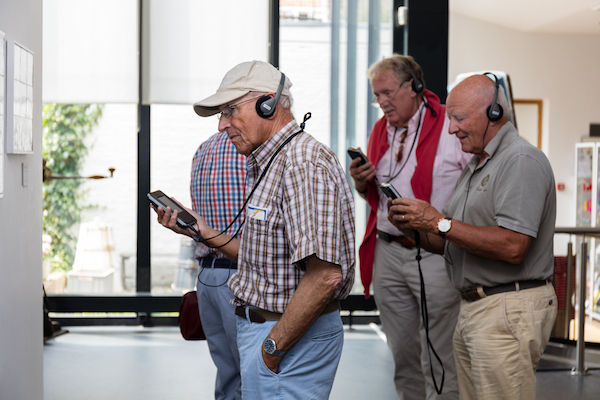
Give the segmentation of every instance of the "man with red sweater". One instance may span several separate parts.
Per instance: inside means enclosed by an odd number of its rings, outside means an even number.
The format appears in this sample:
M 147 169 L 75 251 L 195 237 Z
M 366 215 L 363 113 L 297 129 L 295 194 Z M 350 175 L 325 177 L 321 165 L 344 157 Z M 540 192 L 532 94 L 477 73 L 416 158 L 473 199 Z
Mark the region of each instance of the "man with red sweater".
M 394 381 L 400 399 L 458 399 L 458 392 L 454 360 L 452 352 L 452 336 L 458 315 L 459 295 L 449 280 L 443 257 L 423 251 L 421 263 L 426 290 L 429 321 L 429 337 L 445 368 L 445 380 L 442 394 L 437 396 L 430 372 L 430 364 L 420 312 L 420 282 L 416 259 L 416 248 L 413 238 L 405 236 L 388 220 L 387 197 L 380 191 L 378 183 L 391 183 L 403 197 L 420 199 L 443 208 L 451 196 L 458 178 L 472 155 L 462 152 L 460 143 L 456 137 L 448 134 L 448 120 L 445 114 L 445 107 L 434 93 L 426 89 L 422 69 L 411 56 L 394 55 L 372 64 L 368 73 L 374 95 L 384 114 L 374 125 L 367 147 L 367 162 L 361 165 L 359 159 L 354 160 L 349 167 L 357 191 L 371 205 L 365 236 L 359 251 L 362 283 L 368 298 L 371 281 L 385 334 L 395 362 Z M 433 368 L 439 388 L 443 369 L 435 361 Z

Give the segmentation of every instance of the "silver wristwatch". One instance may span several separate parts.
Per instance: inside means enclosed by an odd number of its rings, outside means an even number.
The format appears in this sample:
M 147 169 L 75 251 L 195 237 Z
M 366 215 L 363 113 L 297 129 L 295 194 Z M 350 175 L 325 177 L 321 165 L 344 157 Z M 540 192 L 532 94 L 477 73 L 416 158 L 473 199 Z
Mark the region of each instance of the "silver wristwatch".
M 263 349 L 264 349 L 266 353 L 279 357 L 282 357 L 286 352 L 287 351 L 278 350 L 275 341 L 271 337 L 267 337 L 263 342 Z

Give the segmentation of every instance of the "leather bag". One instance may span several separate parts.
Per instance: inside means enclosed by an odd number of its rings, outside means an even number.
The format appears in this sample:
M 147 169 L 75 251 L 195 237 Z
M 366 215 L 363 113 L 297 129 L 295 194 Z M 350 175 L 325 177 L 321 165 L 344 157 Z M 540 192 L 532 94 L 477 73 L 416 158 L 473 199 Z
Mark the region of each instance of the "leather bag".
M 205 340 L 206 338 L 202 326 L 199 313 L 197 294 L 197 291 L 189 291 L 183 295 L 180 305 L 179 312 L 178 322 L 181 334 L 185 340 Z

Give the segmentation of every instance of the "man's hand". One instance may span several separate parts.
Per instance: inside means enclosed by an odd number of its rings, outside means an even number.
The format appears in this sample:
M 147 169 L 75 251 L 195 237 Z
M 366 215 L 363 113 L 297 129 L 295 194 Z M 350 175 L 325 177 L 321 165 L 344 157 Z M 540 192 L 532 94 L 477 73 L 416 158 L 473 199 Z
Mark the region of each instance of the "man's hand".
M 269 354 L 265 352 L 264 348 L 262 348 L 262 357 L 265 364 L 273 373 L 277 374 L 278 372 L 278 367 L 283 357 L 281 357 Z
M 376 170 L 372 163 L 368 160 L 363 164 L 359 166 L 358 164 L 361 162 L 361 158 L 356 158 L 350 163 L 349 170 L 350 174 L 353 179 L 356 190 L 360 193 L 366 193 L 368 184 L 376 175 Z
M 437 222 L 445 216 L 439 212 L 432 206 L 423 200 L 404 198 L 388 200 L 388 218 L 392 224 L 402 231 L 411 230 L 416 230 L 427 233 L 437 233 Z
M 228 258 L 236 261 L 239 250 L 240 240 L 236 238 L 232 239 L 229 235 L 220 232 L 208 226 L 203 218 L 191 209 L 181 206 L 196 219 L 196 223 L 194 227 L 200 234 L 204 240 L 203 242 L 206 246 L 217 248 Z M 151 205 L 151 206 L 157 214 L 157 219 L 160 224 L 174 232 L 194 238 L 197 234 L 190 229 L 184 229 L 178 226 L 176 222 L 177 218 L 177 211 L 172 212 L 170 206 L 165 209 Z M 172 200 L 182 205 L 173 198 Z
M 302 337 L 331 301 L 332 296 L 342 281 L 342 275 L 341 268 L 337 265 L 318 259 L 314 254 L 306 258 L 306 272 L 302 278 L 291 300 L 281 318 L 273 327 L 268 335 L 275 340 L 278 349 L 286 351 L 292 348 Z M 276 374 L 282 357 L 266 354 L 263 347 L 262 356 L 266 366 Z

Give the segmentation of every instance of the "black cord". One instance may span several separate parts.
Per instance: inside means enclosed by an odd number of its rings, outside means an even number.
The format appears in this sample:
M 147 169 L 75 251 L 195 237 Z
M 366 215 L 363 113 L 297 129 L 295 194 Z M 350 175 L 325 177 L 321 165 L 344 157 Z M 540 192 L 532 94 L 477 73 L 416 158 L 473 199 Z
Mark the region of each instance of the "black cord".
M 233 268 L 227 268 L 228 270 L 228 275 L 224 282 L 220 283 L 222 284 L 214 285 L 206 283 L 201 280 L 200 276 L 202 273 L 207 268 L 200 265 L 200 270 L 197 279 L 198 282 L 207 287 L 216 288 L 216 287 L 220 287 L 226 284 L 227 284 L 231 274 L 231 269 Z M 215 267 L 211 267 L 212 270 Z
M 393 156 L 393 145 L 395 141 L 396 131 L 397 133 L 397 128 L 395 129 L 391 147 L 391 154 L 390 169 L 387 176 L 387 183 L 389 183 L 394 179 L 402 172 L 408 161 L 416 143 L 420 128 L 421 128 L 421 123 L 423 115 L 423 111 L 426 107 L 422 107 L 420 112 L 417 129 L 416 129 L 412 143 L 409 152 L 399 170 L 392 176 L 392 170 L 391 168 L 394 163 Z M 426 101 L 424 105 L 427 105 Z M 381 177 L 386 177 L 385 175 Z
M 265 176 L 272 163 L 277 155 L 294 137 L 303 132 L 307 121 L 311 118 L 311 113 L 307 112 L 303 117 L 303 121 L 300 125 L 300 131 L 298 131 L 289 136 L 276 150 L 265 167 L 265 168 L 238 212 L 231 223 L 222 231 L 215 235 L 206 239 L 202 238 L 200 232 L 193 227 L 189 227 L 196 235 L 192 238 L 197 242 L 201 242 L 208 247 L 215 249 L 221 248 L 229 244 L 239 233 L 245 222 L 246 216 L 234 234 L 223 244 L 217 246 L 209 245 L 206 241 L 214 239 L 226 233 L 243 212 L 245 209 L 250 199 L 258 187 L 260 183 Z
M 445 378 L 445 369 L 442 361 L 435 349 L 429 337 L 429 325 L 428 310 L 426 296 L 425 285 L 420 262 L 422 258 L 420 244 L 420 236 L 419 232 L 415 230 L 414 232 L 417 251 L 416 260 L 417 262 L 420 280 L 420 300 L 422 320 L 426 335 L 427 347 L 431 375 L 437 395 L 442 393 Z M 432 351 L 442 369 L 442 374 L 439 389 L 435 375 L 431 355 Z

